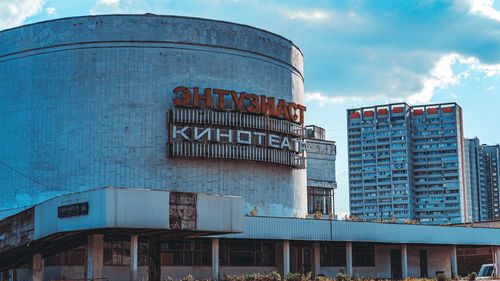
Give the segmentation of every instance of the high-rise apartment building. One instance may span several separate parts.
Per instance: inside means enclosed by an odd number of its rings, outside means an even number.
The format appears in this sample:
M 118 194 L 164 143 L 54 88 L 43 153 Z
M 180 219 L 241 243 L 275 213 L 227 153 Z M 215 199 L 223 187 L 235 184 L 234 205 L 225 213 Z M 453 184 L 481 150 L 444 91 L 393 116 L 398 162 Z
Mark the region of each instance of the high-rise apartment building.
M 470 196 L 468 198 L 470 209 L 472 213 L 471 217 L 471 221 L 477 221 L 500 220 L 500 194 L 499 190 L 500 156 L 500 145 L 490 145 L 480 144 L 479 138 L 464 139 L 465 149 L 465 173 L 467 192 Z
M 464 156 L 462 118 L 461 108 L 455 103 L 413 106 L 403 103 L 348 109 L 348 137 L 350 194 L 351 214 L 369 220 L 394 218 L 400 221 L 406 219 L 416 219 L 423 223 L 434 224 L 465 222 L 468 216 L 466 206 L 467 197 L 464 180 Z
M 483 155 L 484 168 L 485 176 L 485 182 L 484 191 L 487 195 L 488 220 L 496 220 L 500 219 L 500 211 L 499 206 L 500 202 L 499 189 L 500 155 L 500 145 L 482 145 Z
M 409 172 L 410 146 L 408 142 L 410 135 L 410 122 L 409 117 L 410 107 L 405 104 L 394 104 L 390 105 L 348 110 L 348 136 L 349 158 L 350 200 L 351 215 L 364 218 L 369 220 L 394 217 L 398 219 L 412 218 L 414 214 L 413 207 L 413 195 L 411 191 L 411 176 Z
M 489 196 L 486 188 L 485 167 L 483 146 L 481 146 L 479 139 L 477 138 L 464 138 L 465 172 L 465 180 L 468 202 L 467 206 L 468 208 L 468 221 L 483 221 L 488 220 L 488 206 Z

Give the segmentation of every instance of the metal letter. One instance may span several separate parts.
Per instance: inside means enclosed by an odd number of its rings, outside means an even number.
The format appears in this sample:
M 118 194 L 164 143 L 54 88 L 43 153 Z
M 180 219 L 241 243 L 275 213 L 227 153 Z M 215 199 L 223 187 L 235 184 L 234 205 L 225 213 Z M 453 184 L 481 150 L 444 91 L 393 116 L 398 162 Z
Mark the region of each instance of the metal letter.
M 256 132 L 252 133 L 255 135 L 253 136 L 257 136 L 257 144 L 261 146 L 263 145 L 263 137 L 267 135 L 264 133 Z
M 291 147 L 289 142 L 288 137 L 284 137 L 280 148 L 283 149 L 285 147 L 289 149 L 290 151 L 291 149 Z
M 211 139 L 211 129 L 209 128 L 205 128 L 200 134 L 199 132 L 202 128 L 195 127 L 194 130 L 194 140 L 199 140 L 205 135 L 207 135 L 207 140 L 210 141 Z
M 227 142 L 231 143 L 232 141 L 232 130 L 227 130 L 228 132 L 227 134 L 221 133 L 221 129 L 216 129 L 216 140 L 217 142 L 221 142 L 221 137 L 225 137 L 229 139 L 228 140 Z
M 268 145 L 271 147 L 276 148 L 280 148 L 279 140 L 280 142 L 279 136 L 271 134 L 269 134 L 268 139 Z
M 177 134 L 180 134 L 184 139 L 189 140 L 191 139 L 184 133 L 189 129 L 189 126 L 185 126 L 180 130 L 177 129 L 177 126 L 174 125 L 173 128 L 173 139 L 175 139 L 177 138 Z
M 249 131 L 238 130 L 237 133 L 237 143 L 243 144 L 247 144 L 250 145 L 252 141 L 252 133 Z M 244 138 L 243 140 L 242 135 L 246 135 L 247 136 L 245 140 Z

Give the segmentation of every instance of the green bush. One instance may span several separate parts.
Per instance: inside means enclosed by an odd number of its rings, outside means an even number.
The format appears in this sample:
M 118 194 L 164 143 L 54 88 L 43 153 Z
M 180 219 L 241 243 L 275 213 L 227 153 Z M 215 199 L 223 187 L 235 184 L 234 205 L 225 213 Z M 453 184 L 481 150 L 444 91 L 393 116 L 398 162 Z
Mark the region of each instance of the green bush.
M 189 275 L 185 276 L 185 277 L 180 280 L 182 281 L 196 281 L 196 280 L 192 275 Z
M 277 272 L 272 272 L 268 274 L 257 274 L 259 273 L 244 275 L 225 275 L 223 281 L 282 281 L 282 279 L 279 273 Z
M 261 275 L 257 274 L 253 273 L 255 274 L 249 274 L 245 276 L 244 280 L 247 281 L 258 281 L 260 280 L 260 276 Z
M 225 275 L 223 280 L 226 281 L 245 281 L 245 276 L 243 275 Z
M 436 280 L 439 281 L 446 281 L 451 280 L 445 275 L 447 274 L 441 273 L 440 273 L 436 275 Z
M 351 279 L 351 278 L 348 274 L 338 273 L 335 278 L 335 281 L 350 281 Z
M 274 271 L 275 272 L 272 272 L 266 275 L 265 276 L 266 279 L 262 281 L 280 281 L 282 280 L 281 276 L 278 272 Z
M 332 279 L 330 279 L 325 276 L 316 276 L 314 280 L 315 281 L 329 281 Z
M 286 275 L 284 279 L 286 281 L 311 281 L 312 279 L 311 277 L 311 273 L 304 274 L 298 273 L 290 273 Z
M 477 274 L 476 272 L 470 272 L 467 277 L 468 277 L 468 280 L 472 281 L 476 280 Z

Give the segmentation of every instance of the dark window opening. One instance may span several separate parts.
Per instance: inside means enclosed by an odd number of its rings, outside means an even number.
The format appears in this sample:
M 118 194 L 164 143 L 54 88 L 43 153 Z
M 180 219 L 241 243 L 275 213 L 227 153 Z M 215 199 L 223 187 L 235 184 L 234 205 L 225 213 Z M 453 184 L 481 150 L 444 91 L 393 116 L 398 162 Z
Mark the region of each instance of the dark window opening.
M 276 266 L 276 243 L 272 241 L 269 242 L 265 241 L 241 240 L 220 240 L 220 265 L 251 266 Z
M 189 266 L 202 265 L 207 266 L 211 265 L 212 261 L 211 250 L 211 240 L 178 240 L 176 241 L 169 241 L 165 243 L 162 243 L 161 256 L 161 261 L 162 265 L 172 265 Z
M 321 212 L 323 214 L 327 215 L 333 212 L 333 199 L 334 201 L 333 189 L 327 188 L 311 187 L 307 187 L 308 213 L 313 214 L 317 212 Z
M 374 244 L 364 243 L 353 243 L 352 246 L 353 266 L 356 267 L 374 267 L 375 265 L 375 253 Z
M 332 243 L 320 243 L 320 265 L 326 267 L 346 267 L 346 248 L 344 242 L 334 242 Z
M 130 265 L 131 258 L 130 257 L 130 241 L 126 240 L 110 239 L 106 238 L 104 241 L 103 262 L 104 265 Z M 148 247 L 147 243 L 139 243 L 138 248 L 138 266 L 146 266 L 148 263 Z
M 54 255 L 44 258 L 44 266 L 76 266 L 83 265 L 85 260 L 85 249 L 81 248 L 77 248 L 58 253 Z

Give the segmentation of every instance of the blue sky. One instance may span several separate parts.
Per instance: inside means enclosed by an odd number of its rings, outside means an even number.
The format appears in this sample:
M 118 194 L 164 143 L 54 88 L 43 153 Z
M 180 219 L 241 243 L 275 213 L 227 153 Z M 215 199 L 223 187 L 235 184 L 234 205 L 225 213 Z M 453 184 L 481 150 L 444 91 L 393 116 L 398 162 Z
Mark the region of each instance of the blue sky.
M 302 50 L 305 56 L 305 87 L 307 111 L 306 118 L 308 124 L 315 124 L 326 128 L 328 139 L 338 141 L 336 209 L 339 214 L 348 212 L 347 152 L 346 139 L 346 109 L 389 102 L 406 101 L 412 104 L 446 102 L 456 101 L 463 107 L 465 136 L 478 136 L 483 143 L 499 143 L 500 106 L 500 3 L 489 0 L 434 1 L 430 0 L 412 1 L 383 0 L 379 1 L 317 1 L 197 0 L 192 1 L 100 0 L 0 0 L 0 29 L 45 20 L 63 17 L 94 14 L 123 13 L 145 13 L 183 15 L 225 20 L 256 26 L 282 35 L 294 41 Z

